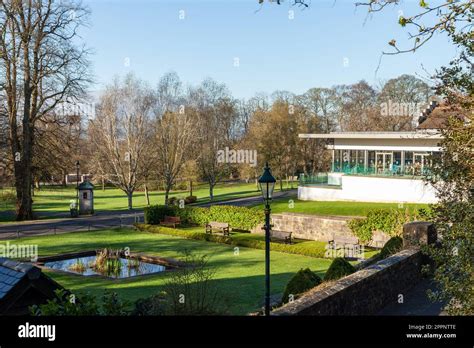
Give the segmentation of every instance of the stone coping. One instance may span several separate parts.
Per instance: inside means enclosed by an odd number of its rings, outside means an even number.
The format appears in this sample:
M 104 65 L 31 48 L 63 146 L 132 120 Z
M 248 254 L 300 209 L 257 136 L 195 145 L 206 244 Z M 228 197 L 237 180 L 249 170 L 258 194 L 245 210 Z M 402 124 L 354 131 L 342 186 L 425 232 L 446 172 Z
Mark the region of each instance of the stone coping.
M 332 220 L 348 221 L 357 218 L 366 218 L 363 216 L 350 216 L 330 215 L 324 215 L 308 214 L 300 213 L 286 212 L 282 212 L 284 213 L 279 213 L 271 214 L 272 218 L 274 216 L 291 216 L 307 218 L 316 218 Z

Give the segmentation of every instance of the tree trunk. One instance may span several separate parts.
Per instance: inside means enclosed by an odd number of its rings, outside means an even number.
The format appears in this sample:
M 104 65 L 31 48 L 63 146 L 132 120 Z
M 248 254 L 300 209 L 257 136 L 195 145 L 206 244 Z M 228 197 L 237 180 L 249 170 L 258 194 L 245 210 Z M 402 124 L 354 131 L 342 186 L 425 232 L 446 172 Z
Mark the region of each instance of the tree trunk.
M 102 191 L 105 191 L 105 180 L 103 176 L 102 177 Z
M 209 183 L 209 187 L 210 201 L 213 201 L 214 196 L 213 192 L 213 189 L 215 184 L 213 183 Z
M 280 191 L 283 191 L 283 184 L 281 176 L 280 176 L 279 180 L 280 186 Z
M 193 194 L 193 181 L 191 180 L 189 181 L 190 187 L 189 185 L 190 189 L 190 196 L 194 195 Z
M 31 132 L 30 124 L 26 122 L 23 122 L 23 133 L 24 135 L 22 156 L 19 165 L 15 167 L 15 174 L 17 185 L 17 212 L 16 221 L 30 220 L 33 219 L 32 200 L 31 189 L 32 185 L 31 164 L 32 143 L 33 139 Z
M 133 192 L 127 192 L 128 204 L 128 209 L 131 210 L 132 210 L 133 207 L 132 202 L 133 196 Z
M 148 189 L 147 184 L 144 185 L 145 192 L 146 202 L 149 207 L 150 204 L 149 192 Z
M 169 192 L 170 190 L 168 186 L 166 186 L 165 191 L 165 205 L 167 206 L 169 203 Z

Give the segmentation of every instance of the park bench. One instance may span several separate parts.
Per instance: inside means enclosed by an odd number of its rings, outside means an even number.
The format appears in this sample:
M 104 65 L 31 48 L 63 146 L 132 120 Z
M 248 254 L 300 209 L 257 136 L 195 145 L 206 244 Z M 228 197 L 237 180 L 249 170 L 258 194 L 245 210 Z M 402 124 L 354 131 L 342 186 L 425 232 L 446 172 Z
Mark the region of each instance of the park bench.
M 334 235 L 332 240 L 329 241 L 330 248 L 333 249 L 337 249 L 344 248 L 347 246 L 353 247 L 359 245 L 359 241 L 357 237 L 353 236 L 341 235 L 336 235 L 338 234 Z
M 177 225 L 180 225 L 181 221 L 180 222 L 180 217 L 165 216 L 164 219 L 165 220 L 160 221 L 160 225 L 167 226 L 171 226 L 175 229 Z
M 212 234 L 213 233 L 218 232 L 228 236 L 230 232 L 230 227 L 228 223 L 218 222 L 212 221 L 207 224 L 206 225 L 206 233 Z
M 272 239 L 281 240 L 288 244 L 291 244 L 292 240 L 292 232 L 283 231 L 277 230 L 271 230 L 270 233 L 270 235 Z

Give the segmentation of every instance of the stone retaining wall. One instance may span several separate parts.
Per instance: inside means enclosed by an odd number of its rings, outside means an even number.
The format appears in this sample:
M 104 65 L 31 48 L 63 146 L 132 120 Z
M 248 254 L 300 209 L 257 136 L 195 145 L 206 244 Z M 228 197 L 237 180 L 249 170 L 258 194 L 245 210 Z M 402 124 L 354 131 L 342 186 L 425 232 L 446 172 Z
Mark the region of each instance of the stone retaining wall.
M 371 315 L 375 314 L 388 304 L 398 299 L 399 294 L 403 294 L 418 282 L 421 278 L 422 253 L 416 249 L 407 249 L 343 278 L 331 283 L 324 283 L 306 293 L 300 298 L 273 311 L 272 315 L 284 316 L 289 315 Z
M 348 222 L 356 217 L 334 216 L 323 216 L 286 212 L 281 214 L 272 214 L 272 224 L 274 230 L 288 231 L 293 233 L 293 237 L 310 240 L 325 241 L 333 240 L 334 235 L 341 235 L 354 236 L 348 226 Z M 373 243 L 369 244 L 380 248 L 389 238 L 389 236 L 376 230 L 373 235 Z M 251 232 L 258 233 L 263 233 L 260 225 Z

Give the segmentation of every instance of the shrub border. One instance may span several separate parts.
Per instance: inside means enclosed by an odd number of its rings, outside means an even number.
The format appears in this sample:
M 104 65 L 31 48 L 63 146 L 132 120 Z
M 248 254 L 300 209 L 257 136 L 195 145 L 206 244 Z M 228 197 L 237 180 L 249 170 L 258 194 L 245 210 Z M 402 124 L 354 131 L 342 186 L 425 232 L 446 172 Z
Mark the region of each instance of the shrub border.
M 162 227 L 157 225 L 143 224 L 135 224 L 135 226 L 138 230 L 148 232 L 180 237 L 187 239 L 200 240 L 217 243 L 263 250 L 265 249 L 265 242 L 260 240 L 240 239 L 233 239 L 232 236 L 228 236 L 208 234 L 204 232 L 187 232 L 182 230 L 166 227 Z M 270 242 L 270 250 L 286 253 L 326 259 L 324 256 L 326 249 L 309 251 L 298 247 L 298 244 L 285 244 Z

